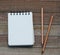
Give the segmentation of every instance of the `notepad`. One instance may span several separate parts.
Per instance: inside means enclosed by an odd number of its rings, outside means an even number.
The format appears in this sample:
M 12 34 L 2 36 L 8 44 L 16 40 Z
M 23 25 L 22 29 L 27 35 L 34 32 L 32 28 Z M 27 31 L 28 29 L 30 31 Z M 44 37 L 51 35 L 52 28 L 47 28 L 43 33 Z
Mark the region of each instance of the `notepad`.
M 8 45 L 11 46 L 23 46 L 34 45 L 34 35 L 33 22 L 33 13 L 31 12 L 22 12 L 18 13 L 8 13 Z

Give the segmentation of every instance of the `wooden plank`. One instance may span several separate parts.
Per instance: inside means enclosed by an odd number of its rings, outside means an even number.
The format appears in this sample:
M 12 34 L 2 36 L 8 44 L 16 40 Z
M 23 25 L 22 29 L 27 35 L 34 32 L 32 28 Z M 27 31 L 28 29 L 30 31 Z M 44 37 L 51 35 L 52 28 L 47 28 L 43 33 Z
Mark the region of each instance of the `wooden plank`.
M 60 36 L 60 26 L 58 25 L 52 25 L 51 30 L 49 34 L 51 36 Z M 3 24 L 5 25 L 0 25 L 0 34 L 8 34 L 8 25 L 7 25 Z M 34 25 L 34 35 L 41 35 L 41 25 Z M 44 25 L 44 35 L 45 35 L 47 31 L 48 25 Z
M 2 13 L 4 12 L 0 13 L 0 21 L 8 21 L 8 18 L 7 20 L 8 16 L 8 13 Z
M 48 43 L 53 43 L 58 42 L 59 44 L 60 36 L 49 36 L 48 39 Z M 35 35 L 35 42 L 36 44 L 41 43 L 41 36 L 37 35 Z M 45 35 L 44 38 L 45 40 Z
M 55 24 L 53 25 L 58 24 L 59 26 L 60 22 L 60 13 L 44 13 L 44 24 L 49 24 L 50 17 L 53 15 L 54 16 L 53 23 L 51 24 Z M 34 17 L 33 21 L 34 19 L 34 24 L 37 24 L 35 25 L 40 24 L 41 24 L 41 20 L 40 22 L 41 18 L 41 13 L 33 13 L 33 19 Z
M 59 2 L 60 0 L 38 0 L 39 2 L 43 1 L 41 2 Z M 32 1 L 38 1 L 36 0 L 24 0 L 29 2 Z
M 41 48 L 10 48 L 4 47 L 0 47 L 0 55 L 41 55 Z M 43 55 L 59 55 L 60 53 L 60 48 L 46 48 L 46 50 Z
M 7 34 L 8 32 L 8 26 L 6 25 L 0 25 L 0 34 Z
M 40 12 L 41 7 L 45 8 L 44 9 L 44 12 L 56 12 L 60 12 L 59 10 L 60 10 L 59 6 L 58 8 L 59 5 L 58 4 L 57 6 L 58 2 L 41 2 L 38 0 L 32 1 L 28 1 L 22 0 L 24 1 L 19 1 L 15 0 L 14 2 L 14 0 L 10 1 L 12 0 L 7 0 L 5 1 L 1 0 L 0 3 L 0 11 L 29 11 L 36 12 Z M 8 5 L 7 6 L 7 4 L 8 4 Z
M 58 25 L 52 25 L 51 28 L 51 30 L 49 34 L 51 36 L 60 36 L 60 26 Z M 40 32 L 41 28 L 41 25 L 34 25 L 34 27 L 35 33 L 34 31 L 35 35 L 41 35 L 41 30 Z M 44 34 L 45 36 L 47 31 L 48 25 L 44 25 Z
M 52 47 L 56 48 L 60 47 L 60 43 L 59 40 L 60 42 L 60 37 L 56 36 L 49 36 L 47 44 L 47 47 Z M 0 47 L 7 47 L 8 45 L 8 38 L 7 40 L 8 36 L 9 35 L 0 35 Z M 41 47 L 41 36 L 35 36 L 35 43 L 33 47 Z
M 56 36 L 49 36 L 47 44 L 47 47 L 60 47 L 60 43 L 59 40 L 60 42 L 60 37 Z M 34 47 L 41 47 L 41 36 L 35 36 L 35 43 Z
M 60 36 L 49 36 L 48 41 L 48 43 L 58 42 L 59 44 Z M 8 35 L 6 34 L 1 35 L 0 33 L 0 42 L 7 42 L 8 40 Z M 36 44 L 41 43 L 41 36 L 37 35 L 33 36 L 35 37 L 35 42 Z M 45 36 L 44 37 L 45 39 Z
M 60 13 L 44 13 L 44 24 L 49 24 L 50 16 L 54 15 L 52 16 L 54 16 L 53 23 L 51 24 L 56 25 L 60 25 Z M 8 13 L 2 13 L 4 12 L 0 13 L 0 25 L 7 25 L 8 23 Z M 40 25 L 41 23 L 40 19 L 41 21 L 41 13 L 33 13 L 33 21 L 34 25 Z

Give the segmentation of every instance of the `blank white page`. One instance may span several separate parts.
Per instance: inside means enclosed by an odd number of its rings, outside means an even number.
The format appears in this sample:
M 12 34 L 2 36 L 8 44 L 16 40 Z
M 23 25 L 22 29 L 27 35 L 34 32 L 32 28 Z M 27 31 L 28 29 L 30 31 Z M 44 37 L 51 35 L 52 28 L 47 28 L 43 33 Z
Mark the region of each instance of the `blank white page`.
M 8 13 L 8 45 L 11 46 L 25 45 L 33 45 L 34 43 L 34 36 L 33 23 L 33 17 L 32 12 L 28 12 L 30 13 L 26 12 L 28 13 L 23 12 L 25 13 Z

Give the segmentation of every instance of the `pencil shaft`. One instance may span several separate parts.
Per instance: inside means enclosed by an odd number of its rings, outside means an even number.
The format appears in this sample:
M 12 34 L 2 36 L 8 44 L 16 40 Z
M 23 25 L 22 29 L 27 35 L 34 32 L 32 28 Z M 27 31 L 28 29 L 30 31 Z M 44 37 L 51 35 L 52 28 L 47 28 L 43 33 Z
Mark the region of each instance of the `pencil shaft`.
M 48 31 L 47 31 L 44 43 L 42 51 L 44 52 L 46 45 L 48 38 L 48 36 L 50 31 L 53 18 L 53 16 L 51 16 L 50 22 L 48 27 Z
M 41 33 L 42 45 L 43 43 L 43 8 L 41 8 L 41 25 L 42 25 L 41 29 L 42 29 Z

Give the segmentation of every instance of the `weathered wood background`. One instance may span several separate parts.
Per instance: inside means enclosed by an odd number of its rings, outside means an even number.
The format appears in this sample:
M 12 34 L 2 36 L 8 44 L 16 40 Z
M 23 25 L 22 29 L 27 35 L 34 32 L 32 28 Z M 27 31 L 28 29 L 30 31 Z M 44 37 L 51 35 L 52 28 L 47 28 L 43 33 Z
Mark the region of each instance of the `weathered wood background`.
M 43 6 L 44 10 L 44 38 L 45 36 L 47 31 L 48 23 L 49 25 L 50 16 L 53 15 L 54 17 L 51 29 L 48 40 L 47 47 L 60 47 L 60 0 L 0 0 L 0 46 L 9 46 L 7 45 L 8 39 L 7 40 L 8 36 L 8 12 L 13 11 L 32 11 L 33 13 L 33 17 L 34 31 L 35 39 L 35 43 L 34 47 L 40 47 L 41 45 L 41 22 L 39 21 L 41 21 L 40 17 L 41 19 L 41 9 Z

